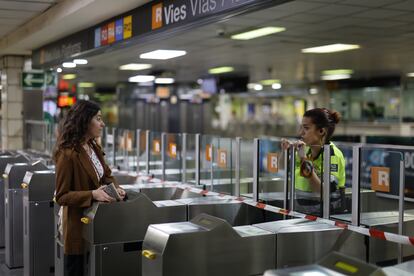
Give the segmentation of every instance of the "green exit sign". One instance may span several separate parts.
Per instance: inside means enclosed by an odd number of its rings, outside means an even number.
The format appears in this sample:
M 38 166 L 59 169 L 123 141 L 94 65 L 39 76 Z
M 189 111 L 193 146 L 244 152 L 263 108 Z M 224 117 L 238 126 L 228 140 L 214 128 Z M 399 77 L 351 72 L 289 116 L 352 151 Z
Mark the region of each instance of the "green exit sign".
M 44 86 L 45 82 L 45 74 L 43 73 L 37 73 L 27 72 L 23 72 L 22 75 L 22 87 L 25 89 L 34 89 L 41 88 Z

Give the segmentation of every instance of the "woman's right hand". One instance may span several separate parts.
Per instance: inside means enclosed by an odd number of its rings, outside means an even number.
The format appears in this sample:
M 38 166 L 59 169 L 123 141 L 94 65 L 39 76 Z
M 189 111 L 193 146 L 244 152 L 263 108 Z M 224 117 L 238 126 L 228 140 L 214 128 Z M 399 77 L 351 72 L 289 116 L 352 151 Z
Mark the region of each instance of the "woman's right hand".
M 301 160 L 305 159 L 306 155 L 305 157 L 305 148 L 306 144 L 302 141 L 301 140 L 297 141 L 294 145 L 298 154 L 298 155 Z
M 92 191 L 92 195 L 94 200 L 96 201 L 105 202 L 114 202 L 117 200 L 110 196 L 103 190 L 104 186 L 102 186 L 97 189 Z
M 282 138 L 281 141 L 281 146 L 282 150 L 286 150 L 289 149 L 289 148 L 292 144 L 290 141 L 284 138 Z

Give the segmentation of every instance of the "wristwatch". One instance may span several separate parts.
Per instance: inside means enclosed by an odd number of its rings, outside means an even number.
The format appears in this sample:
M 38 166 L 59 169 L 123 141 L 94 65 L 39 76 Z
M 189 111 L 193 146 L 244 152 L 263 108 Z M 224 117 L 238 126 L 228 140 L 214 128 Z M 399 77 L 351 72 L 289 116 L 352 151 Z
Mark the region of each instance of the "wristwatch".
M 307 160 L 303 160 L 301 164 L 300 171 L 300 175 L 306 178 L 310 178 L 312 175 L 313 169 L 313 165 L 311 161 Z

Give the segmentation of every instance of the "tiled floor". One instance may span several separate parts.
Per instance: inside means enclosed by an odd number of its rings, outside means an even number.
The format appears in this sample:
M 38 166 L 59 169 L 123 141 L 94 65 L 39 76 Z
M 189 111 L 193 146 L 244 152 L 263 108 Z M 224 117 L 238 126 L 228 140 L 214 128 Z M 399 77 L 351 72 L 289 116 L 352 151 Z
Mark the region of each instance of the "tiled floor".
M 0 275 L 3 276 L 23 276 L 23 268 L 13 269 L 9 269 L 5 264 L 5 251 L 3 247 L 1 250 L 0 248 Z

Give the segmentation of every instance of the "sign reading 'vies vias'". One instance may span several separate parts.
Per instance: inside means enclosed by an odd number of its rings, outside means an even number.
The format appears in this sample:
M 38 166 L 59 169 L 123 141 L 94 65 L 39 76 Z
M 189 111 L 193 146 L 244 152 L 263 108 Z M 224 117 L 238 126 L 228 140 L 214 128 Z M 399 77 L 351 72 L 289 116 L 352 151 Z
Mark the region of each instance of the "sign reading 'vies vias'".
M 164 31 L 172 27 L 177 27 L 197 22 L 198 23 L 220 14 L 228 16 L 236 15 L 240 10 L 245 9 L 263 7 L 271 5 L 279 5 L 293 0 L 166 0 L 162 1 L 158 0 L 146 4 L 130 11 L 97 24 L 93 27 L 86 29 L 57 41 L 44 46 L 34 51 L 32 57 L 33 67 L 46 67 L 67 60 L 72 56 L 81 54 L 87 51 L 121 43 L 132 38 L 139 38 L 154 32 Z

